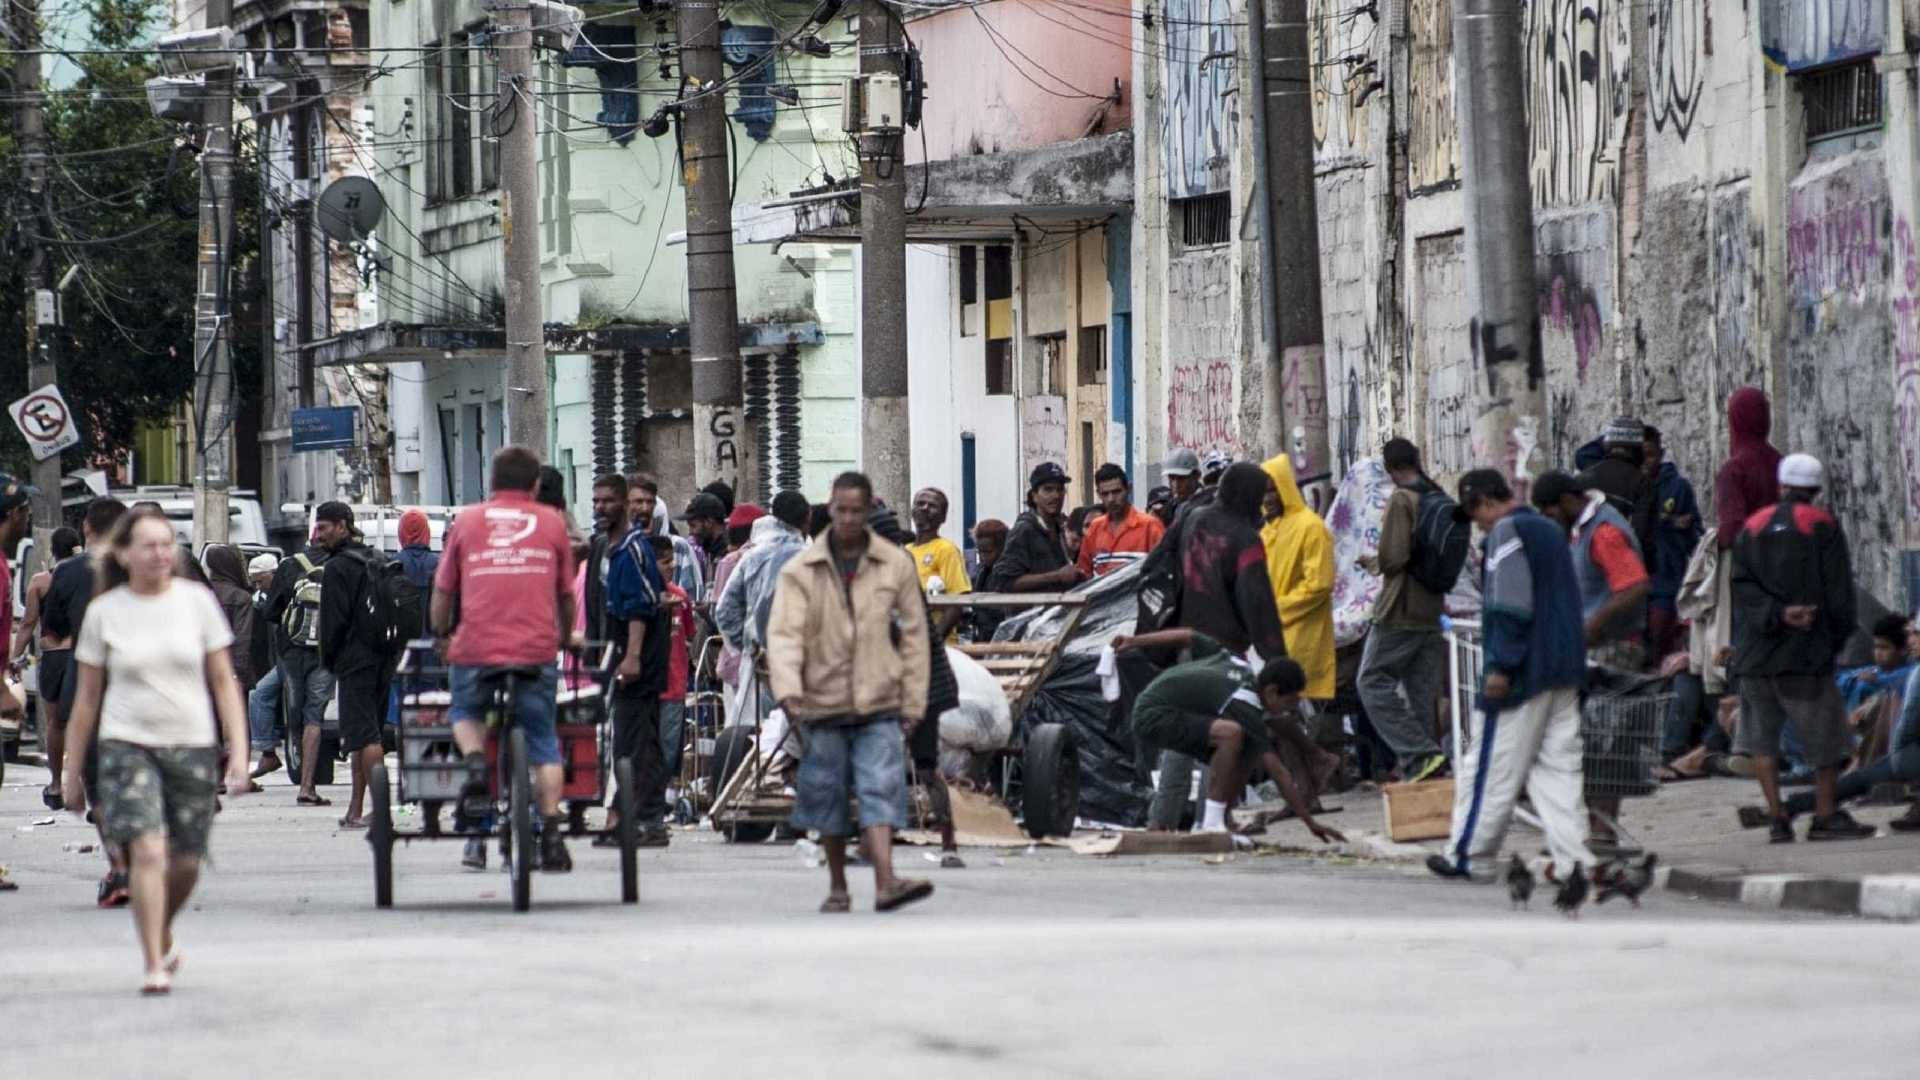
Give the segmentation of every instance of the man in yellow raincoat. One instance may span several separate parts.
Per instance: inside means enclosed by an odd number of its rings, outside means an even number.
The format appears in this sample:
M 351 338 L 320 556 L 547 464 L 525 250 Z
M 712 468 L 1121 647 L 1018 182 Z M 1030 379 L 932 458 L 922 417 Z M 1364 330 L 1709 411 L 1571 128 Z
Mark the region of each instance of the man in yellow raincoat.
M 1302 666 L 1307 678 L 1304 698 L 1326 701 L 1334 696 L 1336 664 L 1332 604 L 1335 583 L 1334 540 L 1323 520 L 1306 506 L 1297 485 L 1291 460 L 1284 454 L 1268 459 L 1262 467 L 1274 483 L 1265 507 L 1267 520 L 1261 534 L 1288 655 Z

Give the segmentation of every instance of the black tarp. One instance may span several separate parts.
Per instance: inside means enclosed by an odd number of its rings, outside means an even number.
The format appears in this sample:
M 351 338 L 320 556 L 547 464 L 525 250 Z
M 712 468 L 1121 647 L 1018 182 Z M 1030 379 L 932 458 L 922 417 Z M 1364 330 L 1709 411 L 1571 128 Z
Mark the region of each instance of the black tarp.
M 1063 656 L 1051 676 L 1033 694 L 1022 716 L 1023 731 L 1042 723 L 1066 724 L 1076 736 L 1080 765 L 1080 818 L 1117 825 L 1144 827 L 1153 790 L 1137 776 L 1135 745 L 1125 710 L 1114 708 L 1102 699 L 1096 668 L 1098 654 L 1070 653 Z

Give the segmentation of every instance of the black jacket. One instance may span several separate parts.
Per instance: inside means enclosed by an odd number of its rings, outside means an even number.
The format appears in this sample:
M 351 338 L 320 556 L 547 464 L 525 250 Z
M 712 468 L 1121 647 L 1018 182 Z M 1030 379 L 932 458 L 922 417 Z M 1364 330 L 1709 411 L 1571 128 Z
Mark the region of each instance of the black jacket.
M 355 631 L 356 613 L 368 587 L 371 564 L 384 558 L 359 541 L 350 541 L 335 550 L 323 568 L 319 639 L 321 665 L 336 676 L 350 674 L 379 665 L 385 659 L 365 643 Z
M 273 624 L 272 639 L 275 657 L 282 656 L 295 647 L 284 629 L 284 615 L 292 600 L 295 587 L 306 572 L 295 557 L 281 560 L 270 585 L 262 612 Z M 311 544 L 302 553 L 314 564 L 324 566 L 329 557 L 330 550 Z
M 1829 676 L 1856 623 L 1856 600 L 1847 541 L 1837 522 L 1825 510 L 1803 502 L 1781 502 L 1748 518 L 1734 543 L 1731 586 L 1734 609 L 1732 674 L 1762 676 L 1801 675 Z M 1786 626 L 1781 614 L 1787 606 L 1808 604 L 1818 607 L 1813 624 L 1805 630 Z
M 1641 467 L 1630 460 L 1612 456 L 1606 456 L 1578 474 L 1589 488 L 1602 492 L 1616 511 L 1628 520 L 1644 553 L 1653 551 L 1657 504 L 1657 486 L 1654 480 L 1646 476 Z
M 1269 660 L 1287 656 L 1282 628 L 1268 572 L 1263 541 L 1255 526 L 1221 505 L 1203 506 L 1178 518 L 1181 533 L 1177 550 L 1181 575 L 1178 623 L 1213 638 L 1235 653 L 1243 653 L 1249 645 L 1258 649 L 1262 658 Z
M 1010 592 L 1014 581 L 1031 574 L 1054 571 L 1069 564 L 1062 527 L 1047 528 L 1034 510 L 1030 509 L 1019 515 L 1008 536 L 1003 553 L 994 566 L 988 591 Z

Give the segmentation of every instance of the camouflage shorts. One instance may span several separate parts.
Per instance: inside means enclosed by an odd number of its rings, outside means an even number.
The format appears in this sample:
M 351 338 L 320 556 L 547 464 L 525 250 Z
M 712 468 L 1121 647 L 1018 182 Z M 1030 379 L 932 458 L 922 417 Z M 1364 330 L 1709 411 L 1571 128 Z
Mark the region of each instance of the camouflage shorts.
M 212 747 L 149 747 L 108 739 L 100 743 L 99 778 L 100 811 L 108 841 L 122 846 L 147 833 L 164 833 L 174 854 L 204 856 L 216 807 L 216 789 L 219 751 Z

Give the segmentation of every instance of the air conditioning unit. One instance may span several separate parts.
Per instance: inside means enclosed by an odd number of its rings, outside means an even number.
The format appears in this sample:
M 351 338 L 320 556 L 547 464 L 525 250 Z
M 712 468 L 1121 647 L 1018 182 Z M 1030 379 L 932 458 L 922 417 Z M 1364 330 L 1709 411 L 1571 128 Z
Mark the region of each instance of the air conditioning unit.
M 198 123 L 203 118 L 204 86 L 199 79 L 180 76 L 162 76 L 146 80 L 145 89 L 151 111 L 156 118 L 181 123 Z

